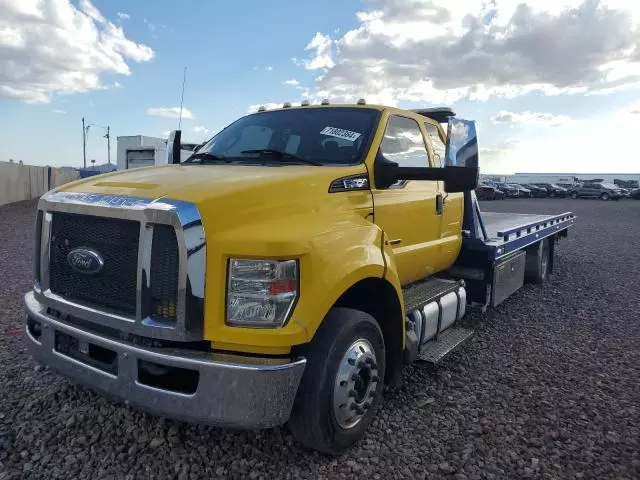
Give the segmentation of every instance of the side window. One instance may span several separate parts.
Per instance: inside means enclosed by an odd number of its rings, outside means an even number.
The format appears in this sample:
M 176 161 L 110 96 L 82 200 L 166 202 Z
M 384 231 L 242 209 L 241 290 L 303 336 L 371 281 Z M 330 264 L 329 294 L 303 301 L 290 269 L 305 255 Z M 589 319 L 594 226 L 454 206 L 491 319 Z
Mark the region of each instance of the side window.
M 389 120 L 386 129 L 380 148 L 383 155 L 390 160 L 396 162 L 402 167 L 425 167 L 429 166 L 428 157 L 423 137 L 418 123 L 414 120 L 406 117 L 396 116 L 392 116 Z
M 257 125 L 249 125 L 243 129 L 240 138 L 231 145 L 225 152 L 225 154 L 230 156 L 239 155 L 241 151 L 268 148 L 273 132 L 270 128 Z
M 443 167 L 445 162 L 445 153 L 446 147 L 439 134 L 438 128 L 434 125 L 430 123 L 425 122 L 424 126 L 430 137 L 432 146 L 433 146 L 435 158 L 435 165 L 439 167 Z

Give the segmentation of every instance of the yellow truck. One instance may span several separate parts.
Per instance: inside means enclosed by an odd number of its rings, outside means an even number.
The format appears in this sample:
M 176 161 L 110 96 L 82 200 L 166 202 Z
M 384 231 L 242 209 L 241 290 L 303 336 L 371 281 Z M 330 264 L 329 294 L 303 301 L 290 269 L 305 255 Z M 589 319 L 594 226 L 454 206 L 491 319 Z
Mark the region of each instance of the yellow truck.
M 254 429 L 288 424 L 295 437 L 309 447 L 332 454 L 343 452 L 363 435 L 382 401 L 384 385 L 397 385 L 403 363 L 436 362 L 473 335 L 464 312 L 495 306 L 522 286 L 526 278 L 541 284 L 553 270 L 554 247 L 575 220 L 574 214 L 530 215 L 481 212 L 473 191 L 478 182 L 478 146 L 474 121 L 460 119 L 448 108 L 409 110 L 359 103 L 336 105 L 321 103 L 253 112 L 233 122 L 180 162 L 180 131 L 172 132 L 168 142 L 168 165 L 120 171 L 77 181 L 48 192 L 38 201 L 33 288 L 24 296 L 27 309 L 26 334 L 34 358 L 76 381 L 132 405 L 167 417 L 220 426 Z

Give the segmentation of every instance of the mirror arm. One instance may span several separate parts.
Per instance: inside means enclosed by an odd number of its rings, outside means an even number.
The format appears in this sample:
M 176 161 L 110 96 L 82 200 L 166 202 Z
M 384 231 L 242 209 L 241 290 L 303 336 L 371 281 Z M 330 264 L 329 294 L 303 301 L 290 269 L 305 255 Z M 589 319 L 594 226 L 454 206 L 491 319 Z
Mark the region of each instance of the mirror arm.
M 403 180 L 423 180 L 442 181 L 447 174 L 446 169 L 438 167 L 397 167 L 397 178 Z

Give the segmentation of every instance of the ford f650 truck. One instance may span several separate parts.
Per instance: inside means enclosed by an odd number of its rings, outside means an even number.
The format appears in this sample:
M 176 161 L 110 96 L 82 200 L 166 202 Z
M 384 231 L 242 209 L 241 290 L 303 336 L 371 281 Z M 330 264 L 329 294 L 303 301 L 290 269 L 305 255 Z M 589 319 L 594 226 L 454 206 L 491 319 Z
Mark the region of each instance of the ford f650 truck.
M 478 148 L 474 122 L 457 118 L 449 108 L 408 110 L 359 103 L 354 105 L 303 105 L 258 111 L 234 121 L 181 163 L 179 130 L 169 140 L 170 165 L 106 174 L 68 184 L 44 195 L 39 201 L 36 227 L 35 284 L 25 298 L 28 314 L 25 334 L 36 359 L 78 382 L 130 404 L 168 417 L 228 427 L 267 428 L 287 423 L 296 438 L 309 447 L 333 454 L 341 453 L 362 436 L 378 410 L 385 385 L 396 385 L 403 365 L 416 361 L 437 362 L 474 333 L 464 317 L 466 310 L 495 306 L 522 286 L 526 278 L 541 284 L 553 270 L 554 247 L 575 220 L 574 214 L 530 215 L 481 212 L 473 191 L 478 182 Z

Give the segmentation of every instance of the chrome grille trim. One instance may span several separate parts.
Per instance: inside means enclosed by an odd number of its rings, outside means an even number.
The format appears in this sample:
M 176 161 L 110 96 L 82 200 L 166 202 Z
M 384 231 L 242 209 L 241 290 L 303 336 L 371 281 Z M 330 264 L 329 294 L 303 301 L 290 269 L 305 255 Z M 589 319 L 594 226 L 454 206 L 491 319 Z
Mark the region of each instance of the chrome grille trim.
M 39 201 L 38 208 L 42 213 L 40 272 L 40 282 L 33 285 L 37 300 L 63 313 L 126 332 L 153 338 L 178 341 L 202 340 L 204 323 L 203 319 L 206 264 L 206 240 L 203 224 L 197 207 L 193 203 L 163 198 L 157 199 L 112 195 L 53 191 L 46 194 Z M 51 292 L 50 287 L 49 257 L 52 216 L 56 212 L 63 212 L 140 221 L 140 229 L 137 272 L 136 315 L 132 318 L 101 310 L 66 299 Z M 163 224 L 173 226 L 178 242 L 179 265 L 177 311 L 177 321 L 175 326 L 157 322 L 149 317 L 143 317 L 142 296 L 143 281 L 150 282 L 151 252 L 153 236 L 153 224 Z M 188 310 L 187 303 L 202 304 L 202 309 Z M 187 285 L 191 285 L 191 293 L 187 299 Z

